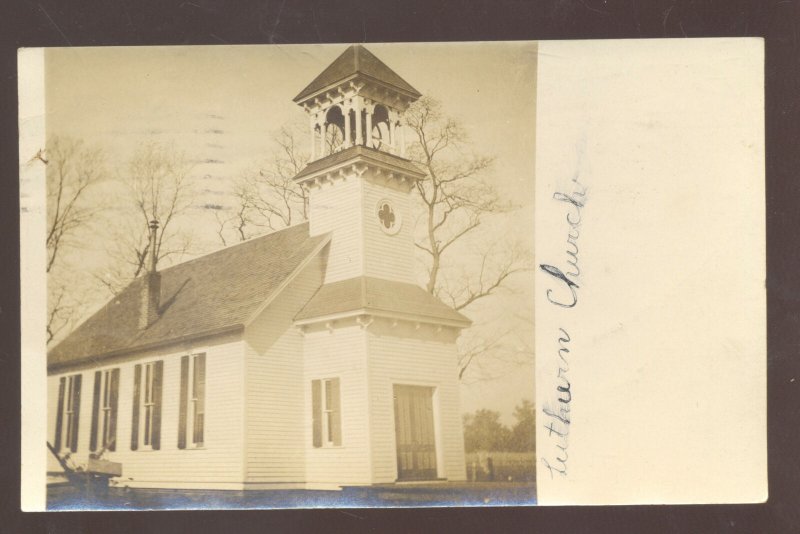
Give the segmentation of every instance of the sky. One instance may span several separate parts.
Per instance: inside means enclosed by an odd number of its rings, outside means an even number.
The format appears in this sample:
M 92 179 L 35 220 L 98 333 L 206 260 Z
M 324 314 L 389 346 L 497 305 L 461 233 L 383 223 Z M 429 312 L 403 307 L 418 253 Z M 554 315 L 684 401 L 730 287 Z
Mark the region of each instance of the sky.
M 112 172 L 121 169 L 142 142 L 155 141 L 171 144 L 183 151 L 196 163 L 193 169 L 199 183 L 198 207 L 206 202 L 227 205 L 233 180 L 268 156 L 276 130 L 291 123 L 307 124 L 306 115 L 291 99 L 344 50 L 347 45 L 313 45 L 60 48 L 47 50 L 45 58 L 47 134 L 78 138 L 104 149 Z M 495 168 L 488 178 L 506 198 L 512 199 L 519 209 L 509 216 L 489 220 L 482 230 L 487 237 L 499 232 L 532 244 L 535 137 L 536 54 L 534 43 L 479 43 L 367 44 L 367 48 L 420 92 L 440 100 L 445 112 L 459 121 L 467 131 L 475 151 L 495 156 Z M 533 363 L 520 367 L 487 363 L 489 376 L 500 375 L 499 379 L 469 381 L 462 386 L 462 411 L 469 412 L 485 407 L 501 411 L 506 422 L 512 423 L 511 412 L 521 398 L 533 399 Z M 499 318 L 498 310 L 532 305 L 532 275 L 513 282 L 511 290 L 492 299 L 491 304 L 472 311 L 472 319 Z M 72 251 L 83 263 L 102 262 L 101 250 Z M 214 230 L 203 217 L 198 217 L 198 230 L 213 239 Z

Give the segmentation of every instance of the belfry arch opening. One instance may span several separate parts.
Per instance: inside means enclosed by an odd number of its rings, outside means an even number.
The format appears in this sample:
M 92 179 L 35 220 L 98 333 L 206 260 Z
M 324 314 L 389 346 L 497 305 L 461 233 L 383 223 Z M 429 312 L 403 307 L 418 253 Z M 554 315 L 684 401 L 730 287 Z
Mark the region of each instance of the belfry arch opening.
M 364 127 L 367 128 L 371 127 L 371 147 L 381 150 L 387 150 L 392 146 L 390 121 L 389 117 L 389 113 L 386 107 L 380 104 L 376 104 L 372 113 L 371 121 L 371 125 Z
M 345 134 L 345 119 L 342 110 L 339 106 L 333 106 L 327 111 L 325 121 L 325 149 L 326 154 L 331 154 L 344 148 Z

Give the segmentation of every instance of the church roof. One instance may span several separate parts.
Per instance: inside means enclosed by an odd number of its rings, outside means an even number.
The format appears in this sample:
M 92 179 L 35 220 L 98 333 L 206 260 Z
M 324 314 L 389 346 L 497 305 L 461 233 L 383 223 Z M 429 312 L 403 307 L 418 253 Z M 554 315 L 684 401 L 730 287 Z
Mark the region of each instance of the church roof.
M 355 145 L 311 162 L 295 176 L 294 180 L 301 179 L 321 171 L 332 171 L 351 162 L 360 161 L 370 163 L 379 164 L 384 167 L 388 167 L 417 178 L 421 178 L 426 175 L 409 160 L 383 151 L 361 145 Z
M 308 223 L 304 223 L 232 246 L 161 271 L 161 302 L 159 319 L 145 329 L 138 328 L 143 277 L 139 277 L 56 346 L 48 352 L 48 366 L 59 366 L 201 336 L 233 331 L 242 327 L 267 299 L 309 256 L 320 250 L 329 239 L 328 235 L 309 237 Z
M 347 80 L 356 78 L 360 75 L 383 83 L 415 98 L 419 98 L 421 94 L 362 45 L 357 44 L 349 47 L 293 99 L 297 103 L 309 96 Z
M 417 285 L 413 284 L 368 277 L 358 277 L 323 285 L 294 319 L 299 322 L 307 322 L 311 319 L 319 318 L 362 310 L 366 313 L 385 314 L 407 319 L 440 323 L 444 322 L 466 327 L 472 323 L 469 319 Z

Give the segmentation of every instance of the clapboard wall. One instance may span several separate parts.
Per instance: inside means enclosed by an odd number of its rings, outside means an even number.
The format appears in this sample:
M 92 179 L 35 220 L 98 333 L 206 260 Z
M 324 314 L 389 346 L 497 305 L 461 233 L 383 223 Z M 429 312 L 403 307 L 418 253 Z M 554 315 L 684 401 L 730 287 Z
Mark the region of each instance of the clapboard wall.
M 303 361 L 303 334 L 293 323 L 293 318 L 315 293 L 323 281 L 326 253 L 317 254 L 245 330 L 246 365 L 245 369 L 246 399 L 245 450 L 245 481 L 249 487 L 270 486 L 301 487 L 305 480 L 305 431 L 308 423 L 305 419 Z
M 394 482 L 397 477 L 397 470 L 393 388 L 394 384 L 405 385 L 433 387 L 434 428 L 436 439 L 438 477 L 457 481 L 466 479 L 461 411 L 457 373 L 456 329 L 432 325 L 376 320 L 368 329 L 367 344 L 370 357 L 368 362 L 370 401 L 370 430 L 372 457 L 372 478 L 374 483 Z
M 243 480 L 244 420 L 244 345 L 238 334 L 175 347 L 151 351 L 109 361 L 103 365 L 76 367 L 50 375 L 48 379 L 48 439 L 52 444 L 55 432 L 57 400 L 60 377 L 79 373 L 83 375 L 77 452 L 72 455 L 78 463 L 85 463 L 89 453 L 94 377 L 95 371 L 116 368 L 120 369 L 116 451 L 106 453 L 105 458 L 123 464 L 123 475 L 117 483 L 132 487 L 234 489 L 241 488 Z M 131 450 L 132 413 L 135 365 L 159 360 L 163 361 L 161 445 L 159 450 Z M 206 353 L 205 425 L 203 447 L 178 449 L 178 433 L 181 356 Z M 56 467 L 50 459 L 47 468 Z

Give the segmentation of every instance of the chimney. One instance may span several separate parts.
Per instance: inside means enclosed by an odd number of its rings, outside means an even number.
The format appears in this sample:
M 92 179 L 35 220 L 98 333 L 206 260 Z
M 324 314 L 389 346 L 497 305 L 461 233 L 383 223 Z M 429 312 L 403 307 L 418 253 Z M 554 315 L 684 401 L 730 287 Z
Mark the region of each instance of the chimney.
M 149 225 L 149 241 L 147 265 L 147 271 L 143 278 L 139 322 L 139 328 L 144 329 L 151 325 L 158 317 L 158 312 L 160 296 L 160 289 L 161 275 L 156 270 L 156 238 L 158 226 L 158 221 L 152 220 Z

